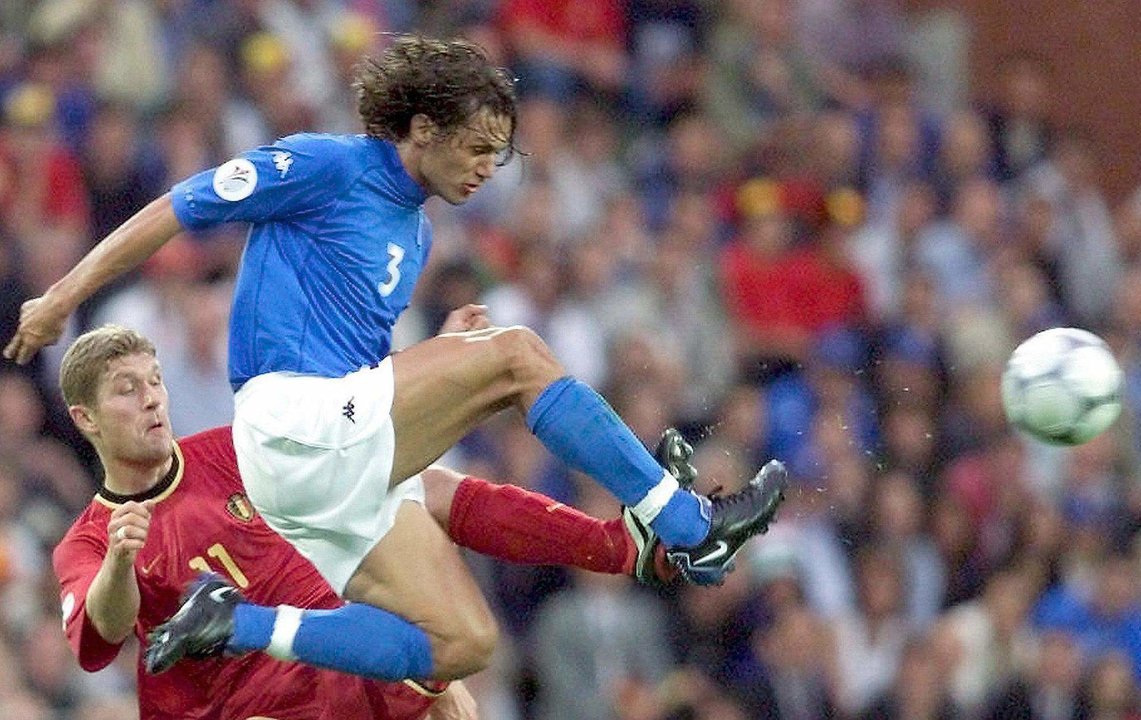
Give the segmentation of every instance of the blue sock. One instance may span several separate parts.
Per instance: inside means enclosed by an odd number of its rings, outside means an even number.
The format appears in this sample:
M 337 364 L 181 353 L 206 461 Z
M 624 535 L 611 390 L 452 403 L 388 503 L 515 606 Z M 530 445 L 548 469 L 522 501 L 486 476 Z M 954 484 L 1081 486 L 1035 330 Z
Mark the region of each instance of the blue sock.
M 627 506 L 635 505 L 662 480 L 664 470 L 600 395 L 588 386 L 570 377 L 563 377 L 546 386 L 529 410 L 526 418 L 529 428 L 548 449 L 570 466 L 589 475 L 603 485 Z M 708 535 L 710 520 L 705 505 L 691 492 L 677 491 L 650 524 L 667 546 L 689 546 L 699 544 Z
M 237 605 L 234 610 L 234 631 L 227 644 L 227 649 L 239 652 L 245 652 L 266 649 L 269 644 L 277 614 L 276 607 L 266 607 L 244 602 Z
M 431 677 L 433 667 L 429 640 L 424 631 L 395 614 L 366 604 L 351 603 L 333 610 L 300 610 L 288 608 L 282 611 L 300 614 L 300 623 L 287 650 L 297 661 L 314 666 L 388 681 Z M 227 645 L 228 649 L 240 652 L 268 649 L 279 614 L 279 609 L 242 603 L 235 608 L 233 634 Z

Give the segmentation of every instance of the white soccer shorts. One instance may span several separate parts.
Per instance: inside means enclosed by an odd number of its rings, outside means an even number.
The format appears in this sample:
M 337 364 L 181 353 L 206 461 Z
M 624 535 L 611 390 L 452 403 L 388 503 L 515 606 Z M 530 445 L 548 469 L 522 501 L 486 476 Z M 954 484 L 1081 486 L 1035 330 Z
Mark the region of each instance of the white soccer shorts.
M 399 505 L 406 500 L 424 503 L 424 487 L 418 475 L 389 488 L 396 438 L 390 414 L 394 391 L 392 360 L 388 357 L 376 367 L 363 369 L 337 379 L 280 372 L 265 374 L 249 380 L 236 394 L 233 437 L 239 468 L 249 498 L 268 524 L 309 559 L 340 595 L 365 556 L 393 526 Z

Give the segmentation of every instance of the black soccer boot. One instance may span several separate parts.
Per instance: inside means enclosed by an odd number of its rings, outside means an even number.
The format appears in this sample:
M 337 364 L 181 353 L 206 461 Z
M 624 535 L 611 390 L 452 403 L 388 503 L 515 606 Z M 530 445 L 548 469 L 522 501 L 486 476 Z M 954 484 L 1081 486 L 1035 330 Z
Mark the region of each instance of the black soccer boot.
M 745 488 L 733 494 L 709 498 L 711 506 L 711 527 L 707 538 L 696 546 L 666 548 L 666 555 L 678 568 L 684 578 L 691 583 L 699 585 L 713 585 L 723 583 L 726 573 L 731 571 L 734 557 L 749 538 L 766 532 L 784 498 L 788 483 L 787 470 L 781 461 L 772 460 L 765 464 Z
M 174 616 L 150 632 L 144 658 L 146 671 L 152 675 L 164 672 L 184 657 L 199 658 L 220 656 L 233 633 L 234 608 L 245 599 L 238 590 L 215 573 L 203 573 L 189 585 L 182 598 L 182 605 Z

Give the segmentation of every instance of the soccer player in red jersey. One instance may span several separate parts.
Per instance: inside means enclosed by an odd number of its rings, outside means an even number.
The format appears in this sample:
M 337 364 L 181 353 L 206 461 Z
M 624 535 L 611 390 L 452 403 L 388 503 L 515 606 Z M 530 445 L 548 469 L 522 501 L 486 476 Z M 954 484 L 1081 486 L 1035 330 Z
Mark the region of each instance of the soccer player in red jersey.
M 110 664 L 131 632 L 141 639 L 178 609 L 182 590 L 200 572 L 214 572 L 229 580 L 250 602 L 318 609 L 335 608 L 343 603 L 313 566 L 262 521 L 244 494 L 229 428 L 216 428 L 175 442 L 168 422 L 166 392 L 151 341 L 123 327 L 105 326 L 77 338 L 63 360 L 60 384 L 73 421 L 95 447 L 105 471 L 105 483 L 53 552 L 53 566 L 60 581 L 64 630 L 83 669 L 93 671 Z M 185 718 L 303 720 L 423 717 L 439 692 L 458 717 L 475 706 L 462 687 L 425 683 L 384 683 L 280 661 L 261 653 L 235 657 L 188 660 L 162 675 L 137 673 L 142 720 Z M 436 467 L 425 471 L 426 506 L 455 542 L 516 562 L 569 564 L 601 572 L 634 574 L 639 552 L 620 519 L 603 522 L 518 487 L 496 485 Z M 670 568 L 660 556 L 655 564 L 666 575 Z
M 217 428 L 174 443 L 172 465 L 155 486 L 140 494 L 120 494 L 103 487 L 54 551 L 53 564 L 60 581 L 66 636 L 82 667 L 92 672 L 114 660 L 124 639 L 123 626 L 141 636 L 177 611 L 182 587 L 199 572 L 212 570 L 230 578 L 246 595 L 266 604 L 286 603 L 309 608 L 332 608 L 343 604 L 310 564 L 265 524 L 246 499 L 236 468 L 229 428 Z M 138 673 L 141 716 L 144 720 L 191 717 L 243 718 L 261 716 L 282 720 L 320 719 L 332 700 L 339 700 L 336 718 L 370 718 L 367 685 L 380 683 L 251 654 L 243 657 L 190 660 L 161 676 Z M 431 703 L 430 696 L 384 682 L 385 689 L 406 697 L 406 714 L 392 717 L 422 718 Z M 324 683 L 336 685 L 336 692 L 320 692 Z

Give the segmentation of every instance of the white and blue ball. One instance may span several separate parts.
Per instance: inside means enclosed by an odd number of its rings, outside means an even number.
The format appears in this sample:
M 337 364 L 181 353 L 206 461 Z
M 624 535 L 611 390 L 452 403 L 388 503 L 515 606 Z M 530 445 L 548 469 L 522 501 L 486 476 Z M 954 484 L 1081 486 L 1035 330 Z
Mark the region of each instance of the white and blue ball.
M 1026 340 L 1015 349 L 1008 361 L 1002 377 L 1002 398 L 1007 419 L 1017 428 L 1045 443 L 1070 446 L 1085 443 L 1110 427 L 1120 414 L 1124 375 L 1107 344 L 1095 334 L 1077 328 L 1054 328 L 1038 333 Z

